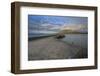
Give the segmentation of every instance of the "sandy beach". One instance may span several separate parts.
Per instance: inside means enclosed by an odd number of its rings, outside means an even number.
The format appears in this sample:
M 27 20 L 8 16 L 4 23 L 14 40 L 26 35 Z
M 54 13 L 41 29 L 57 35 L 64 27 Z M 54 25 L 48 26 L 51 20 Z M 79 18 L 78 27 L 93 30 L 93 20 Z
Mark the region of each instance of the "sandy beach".
M 87 56 L 87 52 L 86 54 L 87 50 L 87 49 L 77 46 L 74 45 L 69 43 L 66 43 L 59 39 L 57 39 L 53 36 L 54 37 L 48 37 L 40 39 L 34 40 L 28 42 L 28 60 L 41 60 L 56 59 L 64 59 L 79 58 L 86 58 Z

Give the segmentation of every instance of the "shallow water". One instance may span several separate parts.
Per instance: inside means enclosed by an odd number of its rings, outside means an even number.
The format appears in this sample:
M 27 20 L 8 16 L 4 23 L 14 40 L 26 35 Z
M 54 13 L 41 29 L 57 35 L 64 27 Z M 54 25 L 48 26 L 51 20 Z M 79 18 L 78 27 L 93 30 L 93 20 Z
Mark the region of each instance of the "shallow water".
M 61 40 L 67 43 L 71 44 L 82 47 L 83 48 L 87 48 L 88 44 L 88 34 L 66 34 L 66 37 Z

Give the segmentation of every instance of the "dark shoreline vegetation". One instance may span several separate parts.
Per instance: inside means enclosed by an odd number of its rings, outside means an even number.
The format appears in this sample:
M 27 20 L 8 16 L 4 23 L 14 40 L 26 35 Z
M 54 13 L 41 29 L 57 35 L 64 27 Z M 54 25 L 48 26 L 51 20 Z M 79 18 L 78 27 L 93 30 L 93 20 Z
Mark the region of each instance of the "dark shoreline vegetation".
M 54 36 L 56 36 L 56 34 L 52 34 L 54 35 L 49 35 L 36 37 L 29 37 L 28 40 L 29 41 L 40 39 L 49 37 Z

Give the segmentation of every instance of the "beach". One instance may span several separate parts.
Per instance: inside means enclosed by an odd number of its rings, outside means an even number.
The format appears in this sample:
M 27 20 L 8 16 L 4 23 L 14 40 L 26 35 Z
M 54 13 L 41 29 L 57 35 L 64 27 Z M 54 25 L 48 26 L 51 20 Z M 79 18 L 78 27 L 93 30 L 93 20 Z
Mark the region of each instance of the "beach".
M 77 44 L 77 42 L 74 42 L 76 43 L 69 41 L 71 40 L 64 41 L 64 39 L 58 39 L 54 37 L 56 36 L 50 36 L 52 37 L 47 37 L 34 40 L 28 41 L 28 60 L 43 60 L 58 59 L 72 59 L 83 58 L 87 58 L 87 47 L 82 46 L 78 46 L 81 45 L 78 43 L 79 45 L 75 45 Z M 75 41 L 77 40 L 73 40 Z

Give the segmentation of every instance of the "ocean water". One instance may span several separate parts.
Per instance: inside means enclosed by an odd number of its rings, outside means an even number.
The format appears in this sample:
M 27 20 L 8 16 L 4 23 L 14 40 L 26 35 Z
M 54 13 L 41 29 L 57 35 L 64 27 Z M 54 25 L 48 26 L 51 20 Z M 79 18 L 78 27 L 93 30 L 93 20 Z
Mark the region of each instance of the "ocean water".
M 78 46 L 83 48 L 87 48 L 88 46 L 88 34 L 66 34 L 64 38 L 62 39 L 61 40 L 67 43 L 72 44 L 76 46 Z
M 36 33 L 29 33 L 28 36 L 28 38 L 35 37 L 45 36 L 49 34 Z
M 40 37 L 52 35 L 56 34 L 58 32 L 52 31 L 29 31 L 28 34 L 28 38 Z

